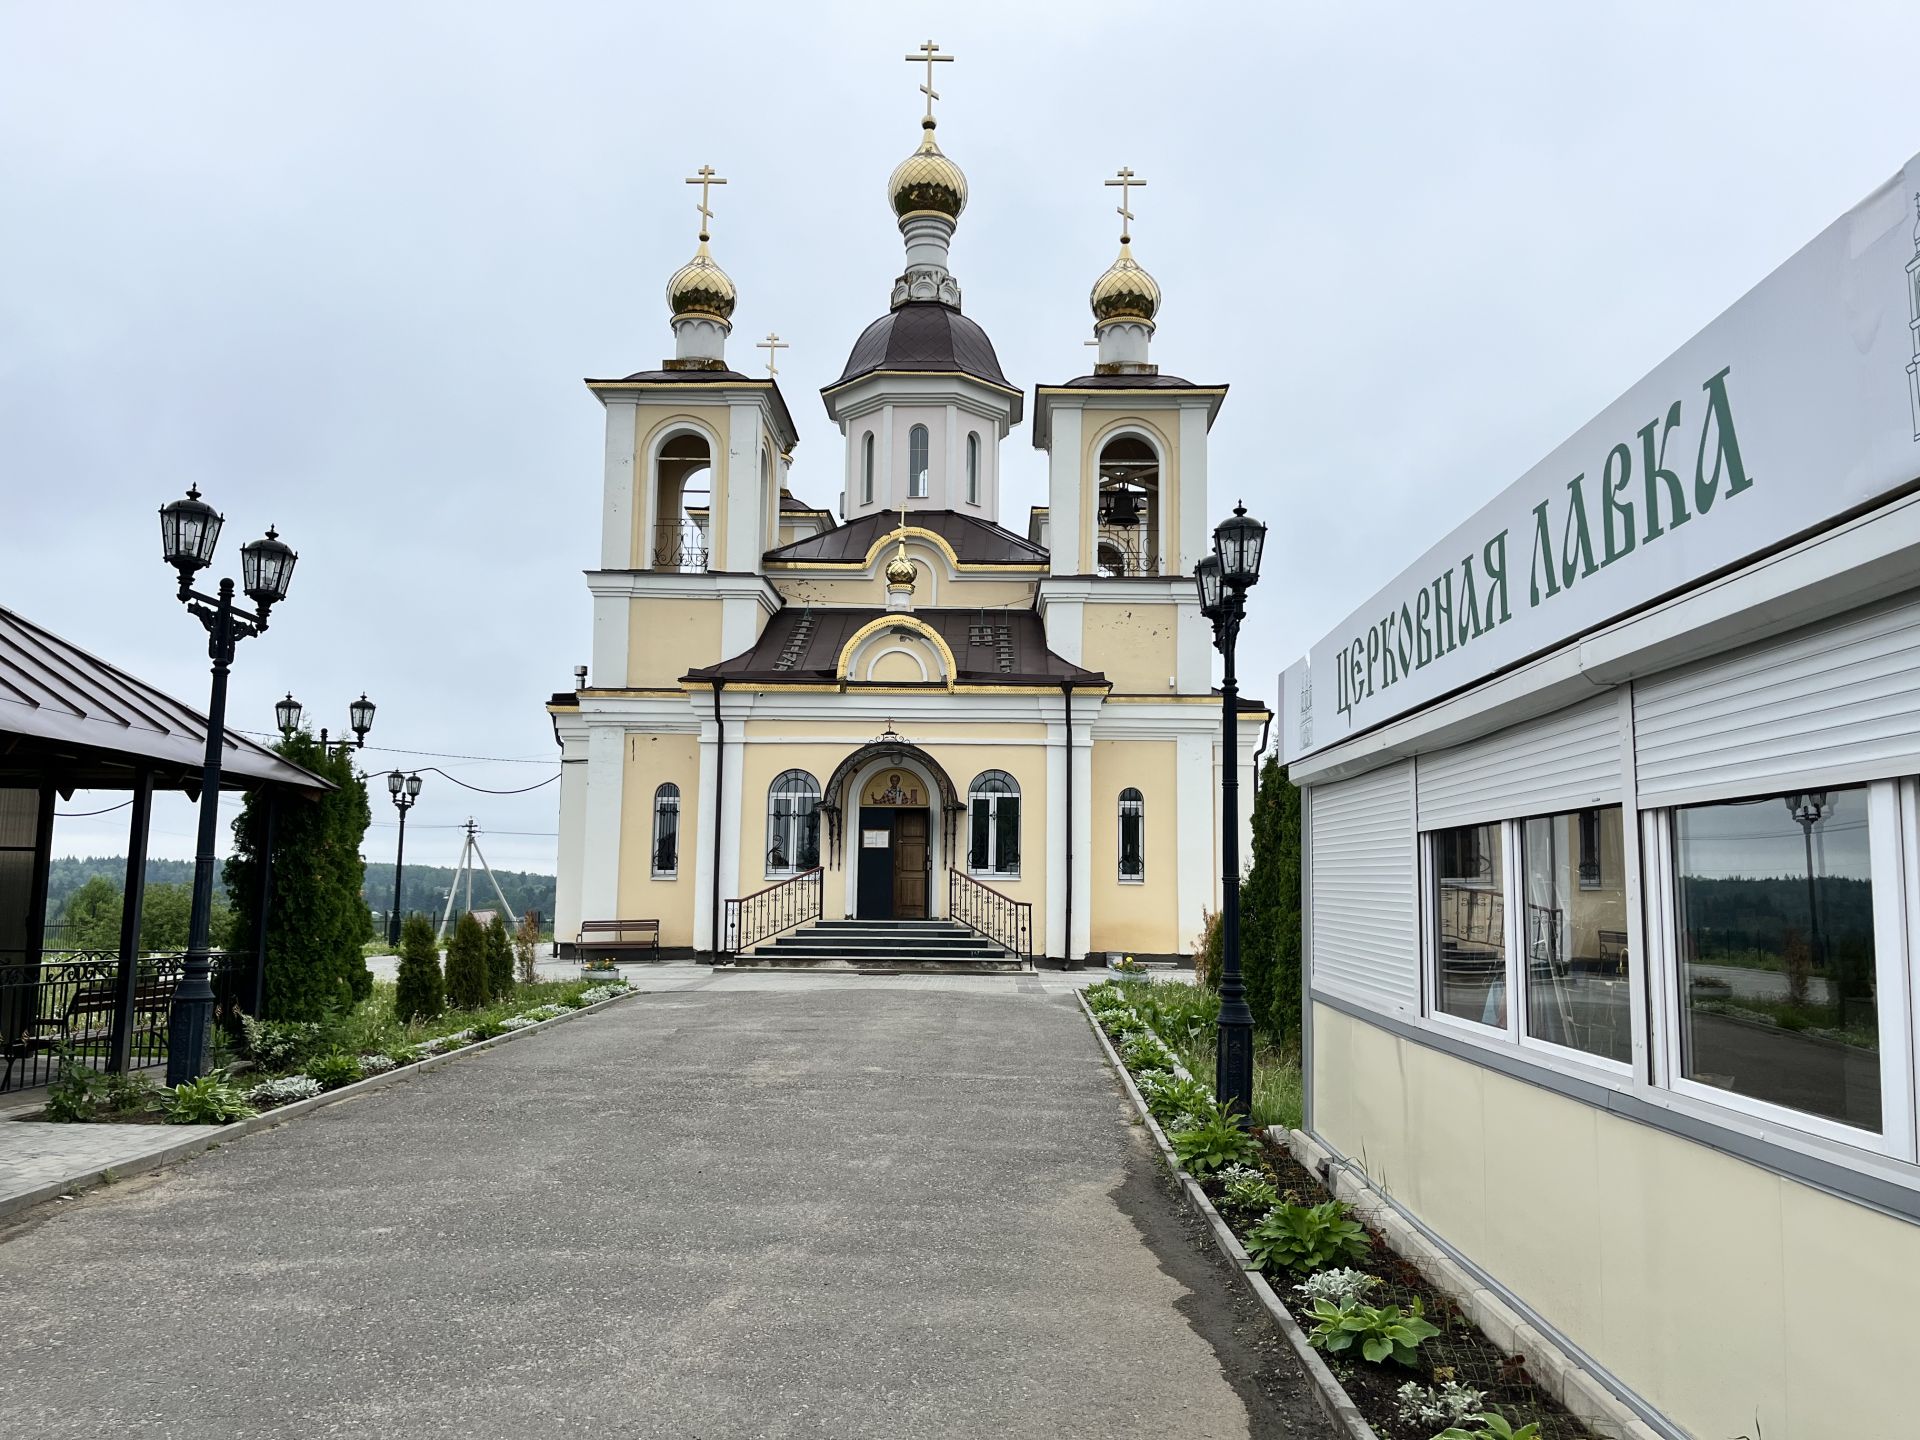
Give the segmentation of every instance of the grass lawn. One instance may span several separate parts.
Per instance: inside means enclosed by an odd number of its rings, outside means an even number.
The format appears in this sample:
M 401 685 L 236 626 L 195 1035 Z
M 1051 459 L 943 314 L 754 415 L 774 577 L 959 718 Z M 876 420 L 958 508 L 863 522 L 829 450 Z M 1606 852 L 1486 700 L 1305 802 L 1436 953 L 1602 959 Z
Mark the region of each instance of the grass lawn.
M 1215 1037 L 1220 1003 L 1218 994 L 1183 979 L 1119 981 L 1134 1008 L 1177 1053 L 1184 1068 L 1211 1085 L 1215 1072 Z M 1302 1122 L 1302 1083 L 1297 1042 L 1284 1042 L 1265 1032 L 1256 1031 L 1253 1121 L 1256 1125 L 1297 1128 Z

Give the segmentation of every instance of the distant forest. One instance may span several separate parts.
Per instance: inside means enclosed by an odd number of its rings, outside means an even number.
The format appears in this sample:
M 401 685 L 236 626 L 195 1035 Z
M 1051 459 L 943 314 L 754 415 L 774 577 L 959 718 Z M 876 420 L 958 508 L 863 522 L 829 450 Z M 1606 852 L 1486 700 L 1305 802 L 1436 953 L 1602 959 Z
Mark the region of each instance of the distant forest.
M 117 895 L 123 888 L 126 866 L 124 857 L 62 857 L 51 860 L 47 911 L 49 936 L 57 941 L 69 898 L 96 875 L 109 883 Z M 429 913 L 437 920 L 456 872 L 453 868 L 408 864 L 403 877 L 403 910 Z M 551 875 L 495 869 L 494 873 L 516 915 L 535 908 L 547 925 L 552 923 L 556 878 Z M 363 894 L 370 908 L 383 916 L 393 901 L 393 866 L 389 863 L 368 863 Z M 192 861 L 150 859 L 145 867 L 147 886 L 191 886 L 194 866 Z M 498 908 L 484 871 L 476 873 L 472 901 L 478 909 Z M 215 870 L 216 903 L 226 900 L 219 866 Z M 464 901 L 466 886 L 462 883 L 460 901 Z
M 1699 960 L 1742 964 L 1781 954 L 1791 936 L 1804 942 L 1811 940 L 1807 878 L 1803 875 L 1771 878 L 1708 878 L 1685 876 L 1680 879 L 1681 923 L 1694 934 Z M 1816 883 L 1815 896 L 1821 940 L 1837 954 L 1871 953 L 1873 919 L 1870 881 L 1822 876 Z

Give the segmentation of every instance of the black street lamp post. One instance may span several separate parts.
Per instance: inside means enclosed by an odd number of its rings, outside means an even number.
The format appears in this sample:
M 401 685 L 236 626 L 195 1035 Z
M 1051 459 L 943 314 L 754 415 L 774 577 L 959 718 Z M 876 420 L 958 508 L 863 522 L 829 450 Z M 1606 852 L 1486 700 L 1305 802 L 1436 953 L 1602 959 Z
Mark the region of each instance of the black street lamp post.
M 1222 950 L 1221 997 L 1216 1056 L 1216 1096 L 1244 1128 L 1249 1124 L 1253 1102 L 1253 1016 L 1246 1002 L 1240 959 L 1238 820 L 1238 692 L 1234 658 L 1240 626 L 1245 614 L 1245 594 L 1258 580 L 1266 527 L 1248 516 L 1243 505 L 1236 505 L 1233 515 L 1214 530 L 1214 552 L 1194 567 L 1202 612 L 1213 624 L 1216 647 L 1224 658 L 1222 693 Z
M 211 563 L 224 517 L 202 501 L 196 487 L 160 510 L 164 559 L 179 572 L 178 598 L 208 631 L 212 676 L 203 766 L 188 947 L 169 1013 L 167 1084 L 176 1085 L 196 1079 L 204 1072 L 206 1044 L 215 999 L 211 983 L 210 922 L 228 674 L 238 640 L 265 632 L 271 607 L 285 598 L 297 556 L 270 527 L 265 537 L 242 546 L 242 591 L 255 604 L 252 613 L 236 606 L 234 580 L 223 578 L 214 597 L 193 589 L 194 576 Z
M 1785 798 L 1785 805 L 1802 829 L 1805 848 L 1811 960 L 1823 973 L 1829 989 L 1829 1002 L 1834 1008 L 1838 1025 L 1844 1029 L 1846 998 L 1837 967 L 1828 963 L 1819 921 L 1816 878 L 1811 838 L 1813 828 L 1831 812 L 1827 792 L 1794 793 Z
M 416 801 L 422 787 L 422 780 L 417 773 L 404 775 L 397 768 L 386 776 L 392 801 L 399 813 L 399 836 L 396 856 L 393 906 L 389 916 L 388 931 L 389 945 L 397 947 L 399 942 L 401 920 L 402 870 L 404 855 L 404 833 L 407 813 Z
M 354 738 L 350 741 L 344 738 L 338 742 L 343 749 L 350 744 L 357 748 L 364 748 L 366 734 L 370 731 L 377 707 L 364 693 L 349 706 L 350 728 Z M 283 736 L 290 736 L 302 726 L 305 716 L 304 707 L 289 693 L 274 706 L 276 722 Z M 320 742 L 324 750 L 330 743 L 328 730 L 324 727 L 320 730 Z

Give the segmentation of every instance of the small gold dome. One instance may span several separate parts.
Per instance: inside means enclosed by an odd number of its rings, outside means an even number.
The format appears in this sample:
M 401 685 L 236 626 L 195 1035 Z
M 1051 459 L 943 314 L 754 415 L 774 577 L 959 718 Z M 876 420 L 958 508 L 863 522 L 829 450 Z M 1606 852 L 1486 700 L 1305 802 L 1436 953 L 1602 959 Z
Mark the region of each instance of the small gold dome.
M 890 585 L 912 588 L 918 579 L 918 568 L 908 556 L 903 537 L 899 544 L 895 555 L 885 568 L 885 576 Z
M 1160 289 L 1150 274 L 1133 259 L 1128 243 L 1123 239 L 1118 258 L 1096 281 L 1090 293 L 1090 304 L 1097 324 L 1125 320 L 1152 323 L 1161 301 Z
M 671 313 L 675 316 L 704 316 L 728 323 L 737 301 L 737 291 L 733 281 L 714 261 L 703 237 L 695 257 L 671 276 L 666 290 Z
M 959 167 L 942 153 L 935 140 L 931 120 L 923 122 L 923 139 L 919 148 L 896 168 L 889 180 L 889 198 L 896 215 L 903 217 L 915 212 L 930 211 L 957 219 L 966 206 L 967 181 Z

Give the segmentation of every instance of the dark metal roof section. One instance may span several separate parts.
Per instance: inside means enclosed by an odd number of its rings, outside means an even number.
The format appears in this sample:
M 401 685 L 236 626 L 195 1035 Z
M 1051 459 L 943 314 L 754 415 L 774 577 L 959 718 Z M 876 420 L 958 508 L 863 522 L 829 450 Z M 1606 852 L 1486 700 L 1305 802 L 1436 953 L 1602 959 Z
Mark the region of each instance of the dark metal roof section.
M 1048 388 L 1078 389 L 1083 388 L 1143 389 L 1168 388 L 1198 388 L 1195 382 L 1180 377 L 1157 373 L 1113 373 L 1085 375 Z
M 128 785 L 134 765 L 146 763 L 169 776 L 198 779 L 203 762 L 207 731 L 206 716 L 6 609 L 0 609 L 0 774 L 53 772 L 60 783 L 104 788 Z M 252 783 L 270 782 L 314 790 L 333 789 L 330 783 L 228 729 L 222 771 L 238 789 Z
M 825 390 L 831 391 L 869 373 L 880 371 L 915 371 L 965 374 L 1011 391 L 1016 388 L 1005 378 L 990 340 L 982 328 L 958 310 L 935 301 L 907 302 L 869 325 L 855 342 L 842 376 Z
M 1018 685 L 1076 683 L 1103 684 L 1105 675 L 1075 665 L 1047 649 L 1042 621 L 1034 611 L 966 608 L 928 608 L 899 612 L 868 608 L 789 607 L 775 614 L 751 650 L 717 665 L 693 670 L 682 678 L 690 683 L 723 680 L 733 683 L 834 683 L 839 654 L 858 629 L 879 618 L 921 622 L 936 631 L 953 653 L 958 668 L 955 683 Z
M 1049 552 L 1027 539 L 986 520 L 949 510 L 906 510 L 906 525 L 935 532 L 948 542 L 961 562 L 970 564 L 1031 566 L 1046 564 Z M 765 553 L 764 560 L 800 563 L 863 562 L 875 543 L 893 534 L 901 520 L 901 510 L 884 510 L 864 515 L 820 534 L 796 540 Z

